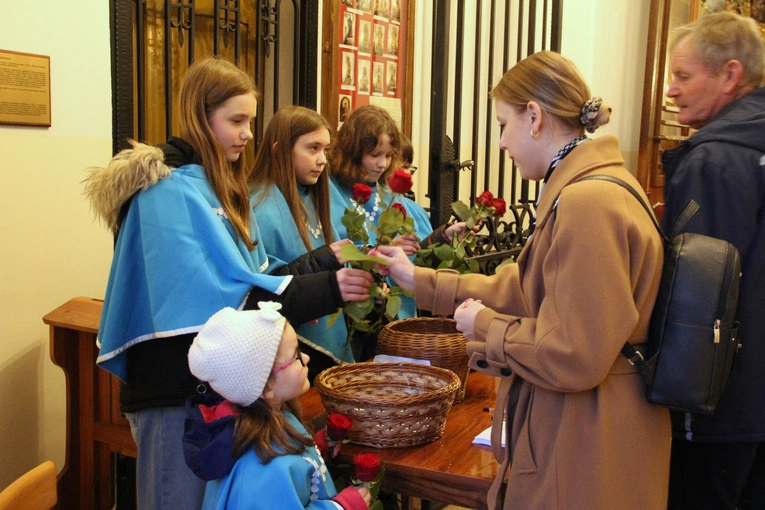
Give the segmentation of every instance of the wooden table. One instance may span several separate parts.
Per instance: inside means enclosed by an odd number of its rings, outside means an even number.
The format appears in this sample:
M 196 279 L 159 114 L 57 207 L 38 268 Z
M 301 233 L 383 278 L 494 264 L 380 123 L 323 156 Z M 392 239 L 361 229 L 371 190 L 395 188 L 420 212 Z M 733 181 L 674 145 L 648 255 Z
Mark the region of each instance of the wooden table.
M 347 443 L 343 445 L 339 457 L 340 461 L 350 463 L 357 454 L 373 453 L 379 457 L 385 466 L 385 474 L 382 480 L 383 488 L 406 496 L 435 501 L 472 508 L 486 509 L 486 496 L 499 467 L 489 448 L 472 445 L 472 439 L 491 424 L 492 414 L 483 409 L 495 406 L 495 387 L 494 378 L 478 372 L 472 372 L 469 376 L 464 400 L 460 403 L 453 405 L 447 418 L 444 435 L 437 441 L 423 445 L 401 448 L 377 448 L 360 446 Z M 323 420 L 325 411 L 320 398 L 314 387 L 300 398 L 305 421 L 319 422 Z
M 111 509 L 114 504 L 115 453 L 135 457 L 136 451 L 128 424 L 119 411 L 119 379 L 96 366 L 97 347 L 96 340 L 103 301 L 78 296 L 49 313 L 42 320 L 50 326 L 50 353 L 52 361 L 64 370 L 66 378 L 66 459 L 58 478 L 58 508 L 68 510 Z M 432 443 L 415 447 L 378 449 L 344 444 L 339 460 L 349 462 L 356 454 L 375 453 L 386 466 L 383 487 L 405 496 L 437 501 L 473 508 L 486 508 L 486 493 L 499 467 L 489 449 L 470 444 L 477 434 L 491 425 L 491 414 L 483 409 L 494 406 L 495 390 L 493 378 L 474 371 L 469 377 L 464 401 L 453 406 L 448 416 L 443 437 Z M 325 412 L 318 393 L 312 388 L 301 400 L 305 417 L 313 421 L 322 420 Z

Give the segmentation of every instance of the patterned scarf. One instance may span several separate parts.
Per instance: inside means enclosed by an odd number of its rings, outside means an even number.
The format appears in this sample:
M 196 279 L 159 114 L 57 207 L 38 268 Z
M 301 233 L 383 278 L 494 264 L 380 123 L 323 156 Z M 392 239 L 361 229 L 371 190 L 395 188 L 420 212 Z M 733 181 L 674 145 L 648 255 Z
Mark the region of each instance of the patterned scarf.
M 565 157 L 578 145 L 588 140 L 585 134 L 582 134 L 572 140 L 563 147 L 558 152 L 554 157 L 549 167 L 544 179 L 543 184 L 537 199 L 537 206 L 540 199 L 544 188 L 544 184 L 547 182 L 554 170 Z M 532 235 L 536 226 L 536 216 L 530 224 L 528 231 L 528 238 Z
M 562 148 L 559 151 L 554 157 L 549 167 L 545 176 L 544 180 L 545 184 L 549 179 L 554 170 L 559 164 L 574 148 L 588 139 L 585 134 L 582 134 L 572 140 Z

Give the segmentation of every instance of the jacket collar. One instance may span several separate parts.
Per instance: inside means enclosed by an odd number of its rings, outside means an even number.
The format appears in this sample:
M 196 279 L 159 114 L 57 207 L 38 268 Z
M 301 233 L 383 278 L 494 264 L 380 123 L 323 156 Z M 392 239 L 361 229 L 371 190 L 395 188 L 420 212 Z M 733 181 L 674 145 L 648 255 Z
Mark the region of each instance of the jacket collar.
M 574 148 L 560 164 L 546 184 L 536 209 L 536 226 L 533 234 L 524 248 L 519 255 L 517 262 L 522 268 L 532 245 L 546 225 L 555 208 L 558 198 L 564 187 L 584 176 L 596 172 L 600 168 L 612 166 L 624 166 L 624 160 L 620 151 L 616 137 L 608 135 L 589 141 Z
M 624 166 L 624 160 L 619 148 L 617 139 L 611 135 L 606 135 L 577 146 L 559 165 L 546 184 L 537 208 L 537 221 L 536 230 L 543 228 L 551 214 L 559 196 L 564 187 L 582 177 L 596 171 L 600 168 L 611 166 Z

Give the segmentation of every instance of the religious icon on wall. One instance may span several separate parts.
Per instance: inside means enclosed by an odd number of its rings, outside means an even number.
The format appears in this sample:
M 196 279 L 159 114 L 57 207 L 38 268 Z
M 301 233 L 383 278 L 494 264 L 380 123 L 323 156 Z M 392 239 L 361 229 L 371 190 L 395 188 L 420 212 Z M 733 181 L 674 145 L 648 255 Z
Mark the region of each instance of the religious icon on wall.
M 388 31 L 388 53 L 392 55 L 398 55 L 398 45 L 399 27 L 396 25 L 390 25 Z
M 342 81 L 341 88 L 346 89 L 353 89 L 355 84 L 354 75 L 354 67 L 355 57 L 353 53 L 344 51 L 342 58 Z
M 396 80 L 397 74 L 397 63 L 393 62 L 387 62 L 387 69 L 386 92 L 388 95 L 395 96 L 396 92 L 397 84 Z
M 384 76 L 384 64 L 381 62 L 375 62 L 373 71 L 373 93 L 377 95 L 382 95 L 383 91 Z
M 344 17 L 344 21 L 343 40 L 342 44 L 346 45 L 355 46 L 355 14 L 350 12 L 346 11 Z
M 368 95 L 370 91 L 370 61 L 365 59 L 358 59 L 358 93 Z
M 340 123 L 345 122 L 352 109 L 351 96 L 347 95 L 340 95 L 338 118 Z
M 374 54 L 379 56 L 383 55 L 384 50 L 385 36 L 385 25 L 375 24 L 374 27 L 374 39 L 373 50 Z
M 400 22 L 401 18 L 401 7 L 400 0 L 391 0 L 391 14 L 390 12 L 391 21 Z
M 357 9 L 371 14 L 372 12 L 372 0 L 357 0 Z
M 374 11 L 374 15 L 380 17 L 388 19 L 389 13 L 389 0 L 376 0 L 375 5 Z
M 371 53 L 371 23 L 368 21 L 360 20 L 359 25 L 359 31 L 360 35 L 358 48 L 359 52 L 367 53 L 367 54 Z

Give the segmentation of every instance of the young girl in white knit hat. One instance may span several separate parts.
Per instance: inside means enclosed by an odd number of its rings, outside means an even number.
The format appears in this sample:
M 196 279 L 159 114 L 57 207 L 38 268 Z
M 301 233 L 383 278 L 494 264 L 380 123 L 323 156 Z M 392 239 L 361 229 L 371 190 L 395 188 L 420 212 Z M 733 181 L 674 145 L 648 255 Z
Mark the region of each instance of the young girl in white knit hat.
M 261 301 L 259 310 L 238 311 L 227 307 L 212 316 L 194 340 L 188 355 L 191 372 L 227 400 L 215 408 L 199 406 L 203 420 L 212 422 L 234 416 L 235 424 L 232 449 L 236 461 L 231 472 L 217 480 L 208 482 L 203 509 L 264 509 L 287 508 L 336 509 L 354 510 L 368 508 L 370 496 L 366 488 L 348 487 L 338 494 L 318 449 L 301 421 L 297 398 L 309 389 L 307 362 L 310 358 L 300 352 L 295 331 L 279 312 L 281 304 Z

